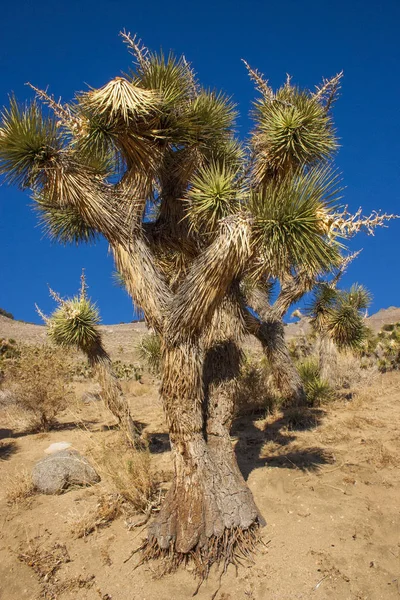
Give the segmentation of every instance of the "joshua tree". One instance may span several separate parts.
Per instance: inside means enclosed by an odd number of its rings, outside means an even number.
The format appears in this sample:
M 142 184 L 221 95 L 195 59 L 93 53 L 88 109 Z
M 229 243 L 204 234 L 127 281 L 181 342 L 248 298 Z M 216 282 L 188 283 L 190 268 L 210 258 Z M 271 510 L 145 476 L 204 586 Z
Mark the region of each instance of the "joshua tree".
M 45 322 L 47 327 L 49 338 L 58 345 L 69 348 L 73 347 L 81 351 L 87 358 L 101 387 L 101 396 L 105 405 L 117 419 L 120 426 L 127 435 L 129 440 L 134 444 L 138 443 L 139 435 L 131 416 L 129 407 L 117 378 L 113 372 L 111 359 L 104 347 L 100 331 L 98 327 L 100 320 L 98 309 L 90 300 L 87 295 L 87 288 L 84 274 L 82 272 L 80 294 L 70 299 L 64 300 L 54 291 L 50 290 L 52 297 L 56 300 L 58 307 L 50 317 L 45 316 L 37 306 L 38 312 Z
M 101 233 L 109 242 L 117 267 L 134 302 L 143 310 L 148 325 L 160 335 L 162 343 L 162 376 L 161 391 L 175 463 L 175 478 L 159 514 L 150 527 L 144 557 L 170 556 L 172 566 L 192 556 L 203 577 L 214 560 L 235 561 L 238 554 L 253 544 L 262 519 L 236 463 L 229 437 L 233 411 L 233 388 L 241 357 L 238 345 L 246 330 L 260 336 L 260 324 L 248 309 L 247 296 L 266 281 L 306 274 L 311 278 L 329 271 L 341 262 L 341 246 L 336 239 L 368 224 L 371 220 L 347 215 L 338 205 L 338 178 L 326 163 L 337 147 L 330 109 L 338 90 L 340 75 L 326 82 L 314 92 L 297 89 L 289 80 L 275 93 L 258 73 L 248 68 L 260 94 L 253 113 L 255 124 L 247 148 L 234 137 L 235 107 L 225 95 L 202 89 L 186 59 L 151 53 L 127 34 L 123 36 L 136 61 L 132 75 L 115 78 L 101 88 L 78 94 L 75 101 L 65 105 L 37 89 L 36 93 L 54 114 L 44 115 L 37 102 L 21 108 L 13 97 L 4 112 L 0 135 L 0 168 L 9 182 L 33 190 L 34 200 L 49 233 L 61 242 L 89 242 Z M 383 224 L 387 215 L 375 215 L 375 224 Z
M 344 257 L 339 266 L 332 274 L 332 278 L 325 282 L 316 277 L 311 276 L 306 270 L 295 275 L 286 275 L 280 286 L 279 292 L 274 302 L 270 301 L 274 282 L 270 281 L 265 283 L 263 287 L 260 281 L 256 288 L 252 288 L 246 298 L 247 302 L 259 317 L 259 322 L 254 318 L 254 314 L 247 317 L 248 329 L 260 340 L 264 353 L 272 367 L 275 384 L 285 401 L 290 404 L 303 404 L 307 398 L 302 379 L 292 359 L 285 340 L 283 319 L 293 303 L 297 302 L 312 290 L 320 290 L 322 284 L 334 289 L 352 261 L 359 255 L 360 250 Z M 373 235 L 373 226 L 366 231 Z
M 371 301 L 371 295 L 363 286 L 355 284 L 347 291 L 337 289 L 335 281 L 330 284 L 322 283 L 316 286 L 313 298 L 307 309 L 307 314 L 310 318 L 310 324 L 318 336 L 319 365 L 321 377 L 329 381 L 332 372 L 337 361 L 336 356 L 336 348 L 340 350 L 347 349 L 360 349 L 362 343 L 368 336 L 369 331 L 365 323 L 365 312 Z

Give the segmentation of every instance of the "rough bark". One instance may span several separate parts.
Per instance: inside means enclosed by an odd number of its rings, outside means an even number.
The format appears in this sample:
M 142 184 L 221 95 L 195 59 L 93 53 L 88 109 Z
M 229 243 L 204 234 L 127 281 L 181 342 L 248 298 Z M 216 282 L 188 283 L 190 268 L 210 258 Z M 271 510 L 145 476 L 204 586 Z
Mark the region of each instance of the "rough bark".
M 125 433 L 132 444 L 137 445 L 140 443 L 140 436 L 131 415 L 129 405 L 123 393 L 119 382 L 112 369 L 111 361 L 108 355 L 104 350 L 100 349 L 96 353 L 89 356 L 89 363 L 93 369 L 101 388 L 100 394 L 105 406 L 116 418 L 120 427 Z
M 258 525 L 258 512 L 251 495 L 238 468 L 230 444 L 218 447 L 205 438 L 203 410 L 203 370 L 201 350 L 197 343 L 186 342 L 164 347 L 164 366 L 161 392 L 168 421 L 175 468 L 174 480 L 158 516 L 150 526 L 146 558 L 156 554 L 160 551 L 168 552 L 172 549 L 178 558 L 189 553 L 197 553 L 206 571 L 212 563 L 221 559 L 232 561 L 240 540 L 244 539 L 241 533 Z M 224 445 L 228 441 L 224 436 Z
M 328 335 L 321 335 L 318 340 L 317 347 L 319 362 L 320 377 L 332 384 L 335 373 L 337 370 L 337 350 L 333 341 Z

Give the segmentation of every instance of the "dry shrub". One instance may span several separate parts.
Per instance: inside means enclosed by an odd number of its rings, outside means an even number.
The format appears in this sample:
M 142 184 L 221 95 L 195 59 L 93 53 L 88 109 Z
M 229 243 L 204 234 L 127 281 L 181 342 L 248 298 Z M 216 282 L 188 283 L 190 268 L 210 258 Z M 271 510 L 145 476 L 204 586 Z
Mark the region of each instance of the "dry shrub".
M 77 538 L 82 538 L 99 529 L 107 526 L 121 514 L 123 501 L 122 497 L 118 494 L 103 494 L 99 499 L 94 509 L 87 508 L 82 512 L 77 510 L 71 511 L 68 518 L 73 536 Z
M 28 417 L 30 431 L 47 431 L 54 425 L 57 415 L 67 407 L 71 394 L 71 360 L 69 354 L 63 349 L 56 348 L 49 345 L 43 345 L 38 347 L 32 346 L 21 346 L 19 358 L 5 362 L 5 383 L 11 390 L 16 400 L 16 407 L 24 411 Z
M 95 575 L 90 575 L 84 576 L 82 575 L 62 581 L 58 579 L 58 571 L 62 565 L 71 561 L 68 551 L 65 544 L 56 543 L 50 546 L 45 547 L 40 544 L 38 538 L 34 538 L 21 545 L 17 554 L 18 559 L 31 568 L 35 573 L 42 587 L 40 597 L 52 600 L 56 600 L 65 592 L 74 592 L 80 589 L 89 589 L 94 585 Z
M 27 543 L 21 544 L 18 555 L 18 559 L 32 568 L 40 580 L 48 581 L 52 579 L 60 567 L 65 563 L 70 562 L 70 558 L 65 544 L 55 543 L 52 547 L 45 548 L 41 546 L 37 538 L 34 538 L 27 541 Z
M 6 500 L 9 505 L 16 505 L 25 504 L 27 500 L 34 495 L 34 487 L 30 473 L 23 469 L 22 471 L 16 472 L 11 476 L 8 477 L 6 481 Z
M 331 373 L 332 384 L 335 389 L 340 390 L 350 389 L 353 390 L 357 387 L 362 387 L 370 385 L 376 377 L 378 370 L 376 366 L 369 366 L 367 369 L 363 364 L 359 356 L 350 351 L 337 353 L 337 362 L 333 366 Z
M 147 512 L 158 486 L 156 477 L 151 468 L 151 456 L 148 449 L 137 449 L 128 444 L 123 435 L 117 434 L 107 441 L 93 449 L 93 457 L 96 462 L 96 467 L 102 475 L 110 484 L 114 492 L 120 496 L 133 510 Z

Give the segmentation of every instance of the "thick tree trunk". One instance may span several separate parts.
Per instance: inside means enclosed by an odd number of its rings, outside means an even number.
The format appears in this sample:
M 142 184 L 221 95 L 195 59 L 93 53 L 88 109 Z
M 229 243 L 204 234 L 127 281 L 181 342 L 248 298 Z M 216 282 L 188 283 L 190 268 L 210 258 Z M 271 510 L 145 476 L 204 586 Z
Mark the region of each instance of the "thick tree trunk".
M 205 439 L 203 408 L 203 372 L 202 355 L 198 345 L 191 341 L 164 348 L 164 365 L 161 392 L 170 431 L 171 444 L 174 455 L 175 473 L 174 480 L 158 516 L 149 528 L 149 537 L 143 560 L 157 556 L 174 555 L 175 566 L 190 556 L 198 556 L 196 564 L 200 575 L 204 577 L 214 561 L 234 562 L 240 544 L 250 543 L 254 536 L 253 529 L 258 525 L 258 512 L 251 495 L 236 464 L 231 445 L 217 448 Z

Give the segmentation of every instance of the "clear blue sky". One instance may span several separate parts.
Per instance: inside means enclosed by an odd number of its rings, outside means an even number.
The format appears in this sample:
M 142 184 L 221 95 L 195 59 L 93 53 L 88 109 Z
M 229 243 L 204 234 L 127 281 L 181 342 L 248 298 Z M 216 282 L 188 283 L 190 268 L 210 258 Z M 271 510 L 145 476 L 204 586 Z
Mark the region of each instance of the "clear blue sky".
M 399 165 L 400 150 L 399 83 L 400 46 L 399 41 L 400 5 L 399 1 L 343 0 L 324 2 L 315 0 L 257 1 L 235 2 L 224 0 L 182 1 L 70 0 L 61 3 L 47 0 L 1 2 L 0 37 L 0 104 L 5 104 L 10 90 L 21 100 L 32 96 L 23 83 L 29 81 L 67 100 L 87 85 L 100 86 L 130 67 L 130 57 L 117 33 L 123 29 L 138 33 L 148 47 L 183 53 L 191 61 L 204 85 L 221 89 L 234 97 L 240 108 L 239 134 L 244 137 L 250 126 L 248 115 L 254 93 L 241 60 L 245 59 L 264 73 L 274 87 L 280 85 L 288 72 L 300 86 L 311 86 L 343 69 L 345 74 L 341 98 L 335 107 L 335 119 L 342 146 L 337 161 L 347 187 L 345 194 L 346 201 L 354 212 L 361 204 L 367 213 L 376 208 L 399 213 L 400 176 Z M 3 185 L 0 189 L 0 305 L 19 319 L 40 322 L 34 308 L 36 301 L 46 313 L 53 307 L 47 289 L 47 283 L 63 295 L 73 294 L 78 288 L 81 269 L 85 267 L 92 298 L 97 301 L 105 324 L 133 319 L 132 305 L 127 295 L 111 283 L 113 266 L 104 241 L 95 247 L 62 247 L 49 242 L 36 225 L 28 195 Z M 358 236 L 350 246 L 365 249 L 342 281 L 346 285 L 356 281 L 366 285 L 374 295 L 372 310 L 400 304 L 399 254 L 400 221 L 393 221 L 388 229 L 378 231 L 374 237 Z

